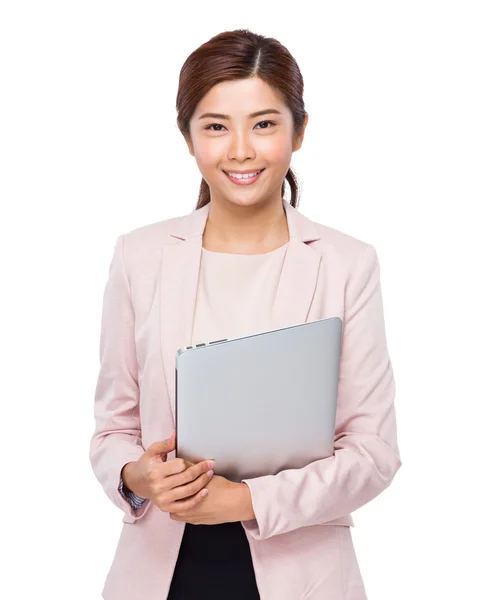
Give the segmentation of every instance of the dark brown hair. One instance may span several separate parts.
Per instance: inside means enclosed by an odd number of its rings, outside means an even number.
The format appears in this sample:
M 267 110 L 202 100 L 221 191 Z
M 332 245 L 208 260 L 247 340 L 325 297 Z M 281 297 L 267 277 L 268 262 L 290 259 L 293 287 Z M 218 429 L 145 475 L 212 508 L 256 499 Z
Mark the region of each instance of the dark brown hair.
M 256 34 L 246 29 L 223 32 L 215 36 L 191 53 L 181 68 L 176 103 L 178 127 L 185 138 L 190 140 L 190 119 L 197 105 L 205 94 L 215 85 L 221 82 L 257 76 L 281 94 L 285 103 L 291 111 L 293 118 L 295 139 L 302 131 L 306 113 L 303 100 L 303 79 L 297 63 L 288 50 L 275 39 Z M 297 209 L 299 201 L 299 182 L 290 167 L 281 188 L 281 195 L 284 200 L 285 180 L 289 182 L 291 193 L 290 204 Z M 210 191 L 207 182 L 202 178 L 196 210 L 210 202 Z

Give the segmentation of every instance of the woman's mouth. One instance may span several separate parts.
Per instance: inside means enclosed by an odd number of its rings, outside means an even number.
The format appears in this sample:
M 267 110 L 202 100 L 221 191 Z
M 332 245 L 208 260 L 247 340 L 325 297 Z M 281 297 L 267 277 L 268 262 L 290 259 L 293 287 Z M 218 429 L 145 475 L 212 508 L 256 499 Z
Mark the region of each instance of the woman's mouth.
M 262 169 L 252 176 L 248 174 L 247 176 L 243 175 L 242 177 L 236 177 L 228 174 L 227 172 L 223 171 L 228 179 L 232 182 L 237 185 L 249 185 L 257 181 L 261 174 L 265 169 Z

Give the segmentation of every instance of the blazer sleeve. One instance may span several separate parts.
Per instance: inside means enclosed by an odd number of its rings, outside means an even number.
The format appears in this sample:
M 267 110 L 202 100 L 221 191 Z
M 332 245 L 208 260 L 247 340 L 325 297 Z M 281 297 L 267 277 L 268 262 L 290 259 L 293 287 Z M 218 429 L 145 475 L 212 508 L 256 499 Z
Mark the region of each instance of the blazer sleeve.
M 138 460 L 144 452 L 142 445 L 139 412 L 139 392 L 134 327 L 135 321 L 128 280 L 124 264 L 124 236 L 120 235 L 116 241 L 103 297 L 100 339 L 100 367 L 95 391 L 94 406 L 95 428 L 90 443 L 89 459 L 94 473 L 110 500 L 124 512 L 135 520 L 142 517 L 150 503 L 146 501 L 140 509 L 135 509 L 120 491 L 121 470 L 126 463 Z
M 380 278 L 380 268 L 376 250 L 370 243 L 365 249 L 352 269 L 345 287 L 345 306 L 339 374 L 334 452 L 332 456 L 315 461 L 303 468 L 285 470 L 275 475 L 241 480 L 250 487 L 255 519 L 242 522 L 243 527 L 258 541 L 302 527 L 325 523 L 350 513 L 369 502 L 387 488 L 402 464 L 397 443 L 397 431 L 394 401 L 395 393 L 395 381 L 387 346 Z
M 148 499 L 138 496 L 127 487 L 124 482 L 121 476 L 120 481 L 118 489 L 125 499 L 130 503 L 132 507 L 136 509 L 141 507 L 141 505 Z

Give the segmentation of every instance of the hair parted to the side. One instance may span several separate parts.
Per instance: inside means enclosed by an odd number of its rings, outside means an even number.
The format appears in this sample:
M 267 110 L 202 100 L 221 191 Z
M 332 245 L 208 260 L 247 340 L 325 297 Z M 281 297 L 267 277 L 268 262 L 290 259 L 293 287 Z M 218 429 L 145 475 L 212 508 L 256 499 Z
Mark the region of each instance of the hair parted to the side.
M 306 113 L 303 100 L 303 79 L 299 68 L 295 60 L 286 48 L 275 39 L 256 34 L 245 28 L 220 33 L 203 44 L 190 54 L 181 68 L 176 103 L 178 127 L 185 138 L 190 140 L 190 119 L 202 97 L 215 85 L 221 82 L 257 76 L 281 94 L 285 103 L 292 112 L 294 127 L 294 136 L 298 136 L 303 127 Z M 281 197 L 285 199 L 285 180 L 290 184 L 290 204 L 297 209 L 299 202 L 299 182 L 290 167 L 281 188 Z M 206 181 L 202 178 L 196 210 L 210 202 L 210 190 Z

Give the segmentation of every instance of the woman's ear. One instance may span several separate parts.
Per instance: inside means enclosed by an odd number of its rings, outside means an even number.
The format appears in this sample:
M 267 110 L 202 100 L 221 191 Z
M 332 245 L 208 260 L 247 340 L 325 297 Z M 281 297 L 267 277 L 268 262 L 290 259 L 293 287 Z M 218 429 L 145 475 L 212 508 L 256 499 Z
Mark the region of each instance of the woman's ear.
M 192 141 L 188 136 L 184 136 L 184 138 L 187 144 L 189 152 L 191 156 L 195 156 L 194 151 L 194 149 Z
M 305 132 L 305 129 L 307 125 L 308 121 L 308 113 L 305 113 L 304 123 L 301 131 L 300 134 L 296 137 L 293 149 L 293 152 L 299 150 L 302 144 Z

